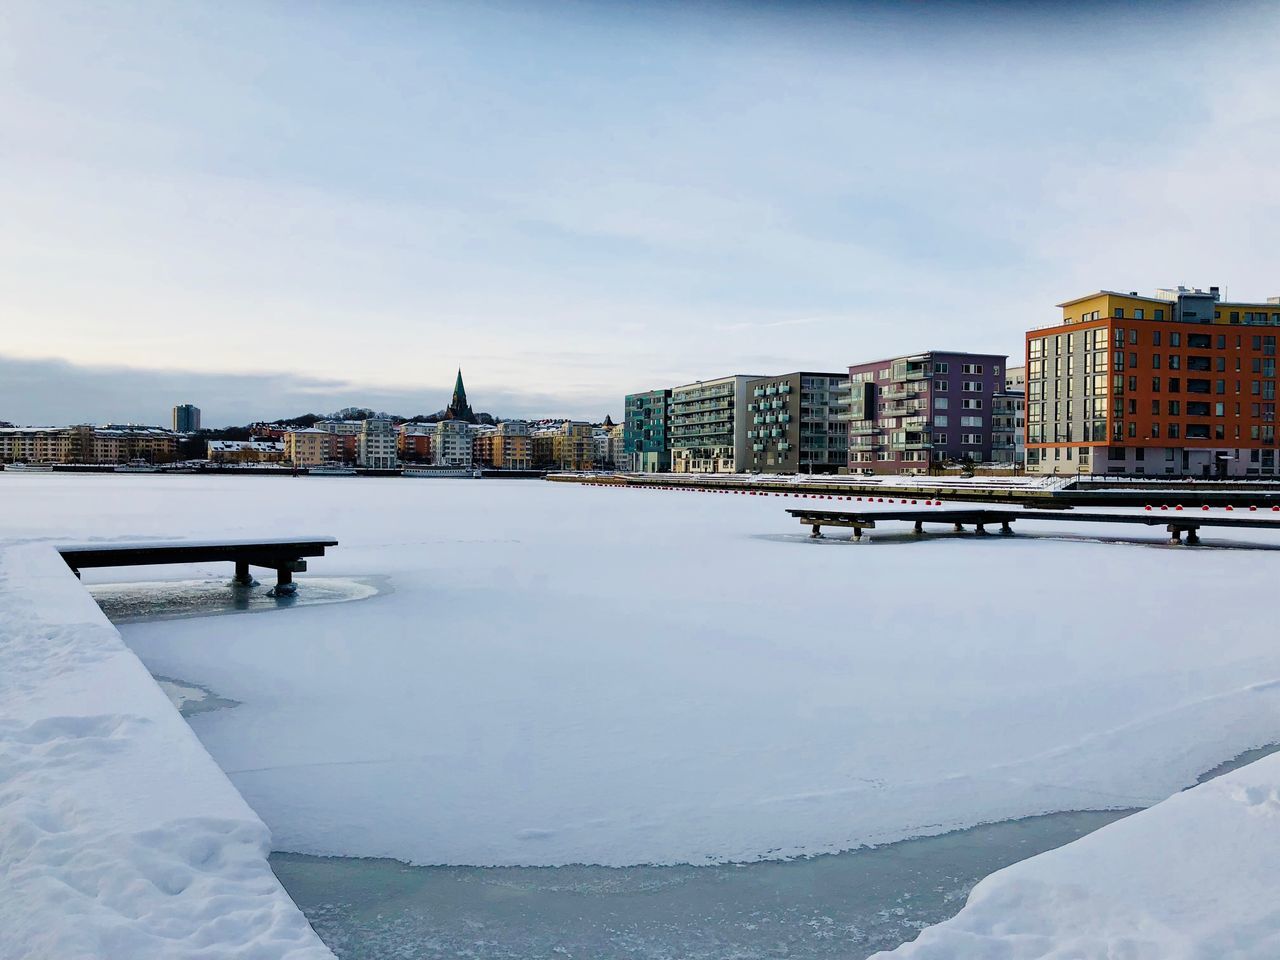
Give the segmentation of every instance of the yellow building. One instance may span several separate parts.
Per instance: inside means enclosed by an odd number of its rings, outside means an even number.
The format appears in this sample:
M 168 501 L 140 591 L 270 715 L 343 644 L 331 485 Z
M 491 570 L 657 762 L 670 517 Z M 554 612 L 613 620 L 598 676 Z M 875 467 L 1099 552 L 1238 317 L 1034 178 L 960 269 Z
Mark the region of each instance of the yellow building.
M 284 436 L 284 460 L 298 467 L 320 466 L 329 459 L 332 448 L 332 434 L 326 431 L 314 428 L 307 428 L 287 432 Z
M 513 420 L 500 423 L 494 432 L 487 438 L 489 445 L 490 463 L 497 468 L 509 470 L 530 470 L 533 464 L 533 451 L 529 425 L 524 421 Z

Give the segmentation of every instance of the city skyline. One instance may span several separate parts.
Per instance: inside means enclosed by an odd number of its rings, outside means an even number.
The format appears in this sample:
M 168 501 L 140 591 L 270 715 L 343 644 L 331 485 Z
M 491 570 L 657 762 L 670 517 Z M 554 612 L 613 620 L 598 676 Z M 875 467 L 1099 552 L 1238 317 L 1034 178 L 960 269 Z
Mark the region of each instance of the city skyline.
M 1270 90 L 1280 86 L 1280 15 L 1273 6 L 1176 4 L 1014 6 L 955 3 L 922 7 L 801 5 L 780 9 L 729 3 L 691 10 L 670 6 L 464 4 L 268 10 L 247 4 L 96 9 L 19 2 L 0 29 L 0 112 L 12 141 L 0 158 L 0 418 L 23 422 L 160 420 L 180 397 L 198 403 L 210 426 L 359 405 L 410 413 L 440 410 L 460 364 L 482 409 L 508 416 L 618 417 L 623 394 L 737 372 L 813 369 L 940 344 L 1015 355 L 1027 327 L 1054 321 L 1053 303 L 1081 289 L 1228 282 L 1235 300 L 1271 296 L 1270 213 L 1280 201 L 1269 167 L 1280 141 Z

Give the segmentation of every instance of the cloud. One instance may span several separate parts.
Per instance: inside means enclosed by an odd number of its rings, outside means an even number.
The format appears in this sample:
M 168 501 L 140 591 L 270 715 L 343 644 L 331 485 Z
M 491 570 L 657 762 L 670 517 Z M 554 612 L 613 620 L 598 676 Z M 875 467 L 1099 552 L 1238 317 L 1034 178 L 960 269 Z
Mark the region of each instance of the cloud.
M 287 373 L 220 374 L 188 370 L 159 371 L 125 367 L 79 365 L 56 359 L 29 359 L 0 355 L 0 419 L 23 425 L 122 422 L 168 425 L 172 405 L 190 402 L 201 408 L 204 426 L 226 426 L 311 413 L 327 413 L 350 405 L 408 415 L 437 412 L 446 405 L 453 386 L 452 378 L 431 390 L 366 385 Z M 475 409 L 507 417 L 565 417 L 598 420 L 610 412 L 620 420 L 621 397 L 569 392 L 558 394 L 481 389 L 468 385 L 468 398 Z

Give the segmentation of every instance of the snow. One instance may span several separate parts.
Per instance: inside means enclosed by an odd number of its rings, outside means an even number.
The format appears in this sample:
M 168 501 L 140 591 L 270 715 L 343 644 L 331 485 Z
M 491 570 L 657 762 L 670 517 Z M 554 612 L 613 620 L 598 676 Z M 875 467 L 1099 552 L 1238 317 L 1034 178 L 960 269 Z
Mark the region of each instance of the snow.
M 153 673 L 202 686 L 241 705 L 192 717 L 192 728 L 272 831 L 275 848 L 304 853 L 392 857 L 421 864 L 708 863 L 829 852 L 1061 809 L 1140 807 L 1165 798 L 1223 759 L 1280 738 L 1280 657 L 1268 631 L 1271 576 L 1258 551 L 1167 547 L 1163 530 L 1090 525 L 1086 535 L 1048 520 L 1013 538 L 896 538 L 887 524 L 861 543 L 810 540 L 779 498 L 498 480 L 436 485 L 389 479 L 164 476 L 102 477 L 0 475 L 0 496 L 13 505 L 12 535 L 67 539 L 285 537 L 324 524 L 341 543 L 311 567 L 319 577 L 387 577 L 390 588 L 369 600 L 243 615 L 125 625 L 122 632 Z M 86 571 L 95 582 L 230 575 L 225 564 Z M 1251 530 L 1247 540 L 1280 545 L 1280 535 Z
M 1280 756 L 1275 754 L 1174 797 L 1067 845 L 999 871 L 977 884 L 959 915 L 924 931 L 914 942 L 875 956 L 881 960 L 1005 960 L 1037 957 L 1190 960 L 1227 956 L 1237 960 L 1274 960 L 1280 953 Z
M 43 543 L 0 542 L 0 958 L 22 960 L 85 958 L 333 958 L 277 882 L 268 865 L 269 834 L 53 549 Z M 8 482 L 0 490 L 9 521 L 26 505 Z

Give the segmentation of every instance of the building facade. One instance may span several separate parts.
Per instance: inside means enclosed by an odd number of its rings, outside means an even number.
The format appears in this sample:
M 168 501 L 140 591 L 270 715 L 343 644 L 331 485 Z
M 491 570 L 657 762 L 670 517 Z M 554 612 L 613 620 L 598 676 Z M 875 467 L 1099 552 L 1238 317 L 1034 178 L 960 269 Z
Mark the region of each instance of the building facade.
M 730 473 L 745 469 L 751 460 L 747 432 L 750 419 L 748 412 L 748 382 L 761 377 L 757 375 L 734 375 L 672 388 L 669 407 L 669 424 L 672 471 L 682 473 Z
M 749 394 L 747 409 L 750 419 L 746 434 L 751 451 L 745 468 L 766 473 L 838 473 L 848 465 L 848 414 L 850 402 L 850 385 L 847 373 L 798 372 L 780 376 L 750 380 L 747 385 Z
M 1005 391 L 1006 356 L 930 350 L 924 353 L 850 366 L 851 398 L 849 412 L 849 469 L 854 472 L 891 473 L 927 471 L 932 465 L 992 461 L 992 396 Z
M 357 461 L 360 466 L 369 469 L 387 470 L 396 468 L 398 464 L 397 453 L 397 432 L 391 421 L 386 419 L 369 419 L 362 422 L 362 427 L 357 439 Z
M 279 463 L 285 459 L 285 445 L 282 441 L 266 440 L 256 438 L 248 441 L 218 440 L 208 440 L 206 454 L 208 460 L 213 463 L 237 463 L 241 464 L 262 463 Z
M 408 463 L 429 464 L 433 462 L 433 448 L 435 429 L 435 423 L 411 423 L 407 422 L 400 425 L 397 431 L 397 454 L 400 460 Z
M 172 430 L 177 433 L 191 433 L 198 432 L 201 428 L 201 412 L 199 408 L 191 404 L 182 404 L 173 406 L 172 413 Z
M 1105 473 L 1189 476 L 1274 476 L 1280 473 L 1276 439 L 1276 350 L 1280 324 L 1280 296 L 1260 303 L 1222 302 L 1217 286 L 1204 290 L 1177 286 L 1145 297 L 1133 292 L 1100 291 L 1059 304 L 1061 323 L 1026 333 L 1027 402 L 1026 417 L 1027 469 L 1039 473 Z
M 628 395 L 624 399 L 624 458 L 618 467 L 635 472 L 665 472 L 671 469 L 671 461 L 668 420 L 671 390 L 663 389 Z
M 302 467 L 319 466 L 333 459 L 334 435 L 324 430 L 314 427 L 294 429 L 285 433 L 284 438 L 285 460 L 295 466 Z
M 991 461 L 997 464 L 1008 464 L 1020 469 L 1025 465 L 1025 393 L 1020 389 L 1012 389 L 1007 387 L 992 397 L 992 444 Z
M 495 468 L 507 470 L 530 470 L 533 466 L 533 458 L 530 425 L 524 420 L 508 420 L 498 424 L 491 437 L 491 463 Z
M 439 421 L 435 426 L 434 449 L 434 463 L 439 466 L 470 468 L 473 462 L 473 452 L 471 432 L 468 422 L 460 419 Z

